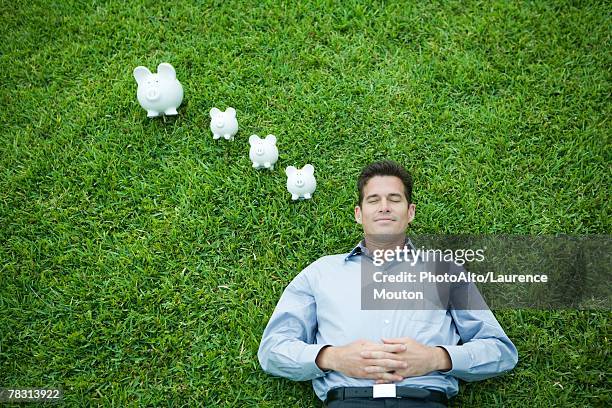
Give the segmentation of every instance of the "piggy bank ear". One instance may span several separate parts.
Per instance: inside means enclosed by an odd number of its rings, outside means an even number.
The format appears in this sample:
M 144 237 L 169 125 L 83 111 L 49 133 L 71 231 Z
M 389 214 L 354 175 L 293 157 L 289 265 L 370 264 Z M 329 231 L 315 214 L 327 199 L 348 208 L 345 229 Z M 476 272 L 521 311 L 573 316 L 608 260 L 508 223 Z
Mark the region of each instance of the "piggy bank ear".
M 213 117 L 214 117 L 220 114 L 221 112 L 218 108 L 214 107 L 210 110 L 210 116 Z
M 249 137 L 249 142 L 251 145 L 255 143 L 261 139 L 256 135 L 254 134 Z
M 303 168 L 304 173 L 309 174 L 314 174 L 314 167 L 310 164 L 306 164 Z
M 293 166 L 288 166 L 285 171 L 287 176 L 289 177 L 297 171 L 297 169 Z
M 270 135 L 265 136 L 267 137 L 264 139 L 272 144 L 275 144 L 277 140 L 275 136 L 270 134 Z
M 228 107 L 225 112 L 225 113 L 229 114 L 233 117 L 236 117 L 236 110 L 234 108 Z
M 169 80 L 175 80 L 176 78 L 176 73 L 174 68 L 168 63 L 162 63 L 160 64 L 159 64 L 157 69 L 158 75 L 164 79 Z
M 137 83 L 139 84 L 143 82 L 151 73 L 148 68 L 147 68 L 143 66 L 139 66 L 134 69 L 133 74 Z

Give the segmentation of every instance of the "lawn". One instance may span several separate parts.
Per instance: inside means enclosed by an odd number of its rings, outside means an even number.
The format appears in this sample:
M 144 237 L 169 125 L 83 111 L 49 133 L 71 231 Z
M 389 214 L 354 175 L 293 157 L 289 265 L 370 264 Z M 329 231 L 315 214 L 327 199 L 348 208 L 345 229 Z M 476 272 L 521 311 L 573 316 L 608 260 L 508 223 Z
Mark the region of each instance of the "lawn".
M 261 334 L 285 285 L 303 268 L 323 254 L 348 252 L 361 236 L 351 214 L 357 199 L 356 180 L 362 167 L 377 159 L 392 158 L 413 172 L 417 215 L 411 233 L 495 234 L 610 234 L 611 145 L 610 141 L 611 23 L 608 2 L 509 2 L 501 1 L 379 2 L 171 1 L 55 1 L 1 1 L 0 91 L 0 387 L 62 387 L 66 406 L 221 406 L 320 407 L 310 385 L 271 377 L 261 371 L 256 355 Z M 610 309 L 598 310 L 499 310 L 494 313 L 519 350 L 519 364 L 509 375 L 478 383 L 463 383 L 453 406 L 490 407 L 607 406 L 610 402 Z M 178 116 L 149 119 L 137 101 L 133 69 L 141 64 L 154 71 L 161 61 L 173 64 L 186 94 Z M 318 185 L 312 200 L 292 202 L 286 188 L 285 166 L 314 164 Z M 248 155 L 250 134 L 276 134 L 280 157 L 274 171 L 253 171 Z M 211 139 L 209 109 L 235 107 L 241 128 L 234 141 Z

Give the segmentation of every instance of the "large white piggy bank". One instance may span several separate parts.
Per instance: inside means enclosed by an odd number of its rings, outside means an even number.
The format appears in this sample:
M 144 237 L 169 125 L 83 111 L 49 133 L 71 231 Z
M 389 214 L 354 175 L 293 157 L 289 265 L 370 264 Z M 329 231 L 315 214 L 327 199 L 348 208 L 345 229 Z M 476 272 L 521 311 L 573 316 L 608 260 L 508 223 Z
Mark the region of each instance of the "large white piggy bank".
M 297 169 L 293 166 L 286 167 L 286 173 L 288 177 L 287 184 L 287 188 L 292 196 L 292 200 L 296 200 L 299 198 L 310 199 L 312 194 L 316 188 L 316 180 L 314 176 L 314 166 L 307 164 L 301 169 Z
M 214 107 L 210 110 L 211 121 L 210 128 L 213 134 L 213 139 L 216 140 L 223 136 L 226 140 L 233 140 L 235 135 L 238 131 L 238 122 L 236 118 L 236 112 L 234 108 L 228 107 L 225 112 L 220 111 L 218 108 Z
M 251 135 L 249 139 L 250 147 L 249 155 L 250 159 L 253 163 L 253 167 L 257 169 L 262 168 L 273 169 L 278 159 L 278 149 L 275 144 L 277 138 L 273 135 L 267 135 L 264 140 L 255 135 Z
M 157 117 L 162 113 L 166 115 L 178 115 L 177 109 L 183 101 L 183 89 L 180 83 L 176 78 L 176 73 L 173 67 L 168 63 L 160 63 L 157 69 L 159 71 L 155 74 L 151 73 L 148 68 L 141 66 L 135 68 L 133 74 L 138 85 L 137 93 L 137 97 L 140 104 L 147 112 L 147 117 Z

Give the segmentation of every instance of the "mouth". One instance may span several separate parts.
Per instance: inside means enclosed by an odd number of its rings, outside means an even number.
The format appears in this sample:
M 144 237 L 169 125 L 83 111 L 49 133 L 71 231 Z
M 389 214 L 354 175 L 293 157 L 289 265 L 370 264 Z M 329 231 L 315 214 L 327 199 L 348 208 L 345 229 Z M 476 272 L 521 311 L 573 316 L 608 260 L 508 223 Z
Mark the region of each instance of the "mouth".
M 375 222 L 391 222 L 395 220 L 391 218 L 378 218 L 380 219 L 376 219 Z

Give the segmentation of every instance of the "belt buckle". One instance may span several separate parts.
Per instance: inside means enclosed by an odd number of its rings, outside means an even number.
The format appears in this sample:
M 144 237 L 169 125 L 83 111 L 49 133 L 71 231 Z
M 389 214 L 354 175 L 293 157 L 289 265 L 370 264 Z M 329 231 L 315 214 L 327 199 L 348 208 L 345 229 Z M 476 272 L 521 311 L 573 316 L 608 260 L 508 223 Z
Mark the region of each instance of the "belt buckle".
M 374 384 L 373 387 L 373 398 L 396 398 L 397 394 L 396 393 L 396 384 Z

